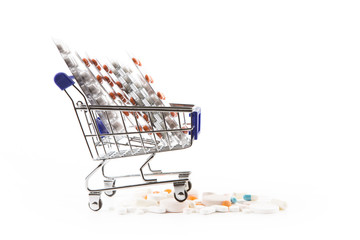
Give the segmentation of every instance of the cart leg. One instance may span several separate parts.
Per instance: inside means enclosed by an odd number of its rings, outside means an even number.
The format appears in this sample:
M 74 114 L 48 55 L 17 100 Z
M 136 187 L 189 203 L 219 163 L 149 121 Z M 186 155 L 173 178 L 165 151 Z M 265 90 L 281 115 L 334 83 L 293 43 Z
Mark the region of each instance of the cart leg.
M 102 206 L 102 202 L 100 197 L 101 195 L 101 193 L 99 192 L 90 192 L 89 195 L 89 208 L 94 211 L 96 211 L 100 210 Z
M 152 170 L 150 166 L 150 164 L 148 161 L 148 167 L 151 172 L 156 173 L 162 173 L 162 170 Z
M 105 180 L 104 181 L 104 187 L 107 188 L 111 188 L 115 187 L 115 181 L 116 183 L 115 179 L 107 179 Z M 114 196 L 116 192 L 116 190 L 111 190 L 109 191 L 105 191 L 105 194 L 110 197 Z
M 186 200 L 188 196 L 187 190 L 185 189 L 186 187 L 186 182 L 184 181 L 177 181 L 179 182 L 174 182 L 174 195 L 175 199 L 179 202 L 182 202 Z
M 155 155 L 154 153 L 149 156 L 149 157 L 141 167 L 140 170 L 141 175 L 144 181 L 157 181 L 157 179 L 146 179 L 143 173 L 143 169 L 145 165 L 147 165 L 150 161 L 151 160 L 152 160 Z

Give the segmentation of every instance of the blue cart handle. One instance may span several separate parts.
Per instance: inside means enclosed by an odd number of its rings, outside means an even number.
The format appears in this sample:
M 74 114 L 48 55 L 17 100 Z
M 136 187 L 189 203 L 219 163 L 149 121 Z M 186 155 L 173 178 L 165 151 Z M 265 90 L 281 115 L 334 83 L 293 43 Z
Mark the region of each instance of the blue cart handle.
M 193 127 L 192 134 L 193 135 L 195 140 L 197 140 L 201 130 L 201 108 L 196 106 L 195 111 L 192 112 L 191 115 Z
M 55 84 L 62 90 L 64 90 L 71 86 L 75 84 L 75 82 L 71 79 L 75 78 L 73 76 L 69 76 L 66 74 L 62 72 L 60 72 L 55 75 L 54 80 Z

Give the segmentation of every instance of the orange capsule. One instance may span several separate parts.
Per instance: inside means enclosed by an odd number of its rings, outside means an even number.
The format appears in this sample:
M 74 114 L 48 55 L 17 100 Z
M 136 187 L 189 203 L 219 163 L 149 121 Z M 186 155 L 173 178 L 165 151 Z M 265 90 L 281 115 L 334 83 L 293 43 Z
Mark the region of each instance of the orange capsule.
M 132 98 L 131 96 L 130 101 L 133 105 L 136 105 L 136 103 L 133 97 Z
M 170 189 L 165 189 L 164 192 L 167 192 L 169 194 L 173 191 Z
M 142 62 L 141 64 L 140 60 L 138 60 L 138 65 L 141 66 L 142 66 Z
M 160 133 L 156 133 L 156 135 L 160 138 L 162 138 L 162 134 Z
M 172 117 L 176 117 L 177 115 L 177 113 L 175 112 L 170 112 L 170 113 Z
M 109 72 L 111 75 L 113 73 L 110 69 Z
M 103 65 L 103 69 L 107 72 L 109 72 L 109 69 L 107 65 Z
M 90 66 L 89 61 L 85 58 L 82 59 L 82 60 L 85 64 L 88 68 Z
M 165 100 L 166 99 L 164 95 L 160 92 L 157 92 L 157 95 L 160 99 Z
M 147 200 L 147 195 L 143 198 L 146 200 Z
M 137 59 L 136 58 L 132 58 L 132 61 L 137 65 L 139 65 L 139 63 Z
M 118 81 L 117 80 L 116 85 L 120 88 L 122 88 L 123 87 L 121 83 Z
M 123 113 L 127 116 L 129 116 L 129 112 L 124 111 Z
M 222 204 L 224 206 L 230 207 L 231 206 L 231 202 L 229 201 L 223 201 Z
M 98 66 L 98 64 L 96 60 L 95 59 L 91 59 L 91 62 L 96 66 Z
M 115 100 L 116 96 L 115 97 L 115 93 L 112 92 L 108 94 L 112 97 L 111 98 Z
M 200 205 L 204 206 L 205 205 L 201 202 L 198 202 L 194 205 Z
M 102 77 L 99 75 L 97 75 L 96 78 L 100 84 L 101 82 L 102 84 Z
M 150 83 L 154 83 L 154 81 L 152 77 L 150 75 Z
M 149 121 L 149 119 L 147 115 L 145 114 L 143 114 L 143 118 L 147 121 Z
M 97 66 L 95 67 L 100 71 L 101 71 L 101 67 L 99 65 Z
M 110 81 L 109 77 L 105 76 L 104 75 L 104 79 L 109 83 Z
M 143 129 L 140 125 L 139 128 L 137 126 L 135 127 L 138 132 L 140 128 L 140 132 L 144 131 L 143 130 Z
M 189 195 L 188 198 L 188 200 L 194 200 L 199 199 L 197 197 L 193 195 Z
M 114 85 L 114 83 L 113 82 L 109 82 L 110 86 L 113 87 Z
M 153 194 L 159 194 L 161 192 L 157 191 L 154 191 Z
M 145 77 L 146 81 L 150 83 L 151 81 L 151 77 L 149 75 L 145 75 Z
M 143 127 L 144 131 L 150 131 L 150 130 L 149 126 L 145 125 Z M 148 133 L 151 135 L 153 133 Z

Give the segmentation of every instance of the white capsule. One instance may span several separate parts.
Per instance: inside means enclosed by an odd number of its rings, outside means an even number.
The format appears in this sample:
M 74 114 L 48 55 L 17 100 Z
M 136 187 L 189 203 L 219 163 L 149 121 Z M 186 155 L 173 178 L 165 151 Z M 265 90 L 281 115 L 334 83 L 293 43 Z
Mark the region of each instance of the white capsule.
M 133 213 L 138 209 L 136 207 L 130 206 L 131 207 L 127 207 L 127 212 L 129 213 Z
M 161 214 L 166 212 L 166 209 L 162 207 L 156 206 L 152 206 L 147 208 L 148 212 L 154 213 Z
M 145 207 L 156 206 L 157 204 L 157 202 L 152 200 L 146 200 L 142 198 L 138 199 L 135 200 L 135 205 L 138 207 Z
M 242 212 L 246 214 L 253 213 L 252 209 L 247 208 L 243 208 L 245 209 L 242 209 Z
M 173 198 L 167 198 L 160 201 L 160 207 L 165 208 L 167 212 L 172 212 L 176 213 L 184 211 L 182 210 L 187 207 L 187 203 L 185 202 L 179 202 L 177 201 Z
M 168 198 L 168 194 L 166 193 L 151 193 L 153 194 L 148 194 L 147 197 L 148 200 L 160 201 L 164 199 Z
M 215 213 L 216 210 L 215 207 L 205 207 L 200 209 L 200 214 L 205 215 L 206 215 L 210 214 Z
M 199 213 L 201 209 L 205 208 L 205 206 L 201 205 L 196 205 L 195 208 L 195 212 L 198 213 Z
M 141 215 L 145 213 L 145 211 L 143 209 L 139 208 L 137 208 L 134 213 L 138 215 Z
M 184 208 L 183 211 L 184 214 L 191 214 L 196 210 L 193 208 Z
M 240 211 L 240 207 L 237 205 L 233 205 L 229 207 L 229 212 L 239 212 Z
M 125 207 L 121 207 L 120 209 L 119 207 L 118 214 L 123 215 L 127 213 L 127 208 Z
M 229 194 L 221 194 L 207 193 L 203 193 L 203 198 L 202 202 L 207 206 L 216 205 L 220 205 L 223 203 L 221 202 L 228 201 L 230 199 L 231 195 Z
M 222 213 L 230 211 L 228 210 L 230 209 L 226 206 L 220 205 L 215 205 L 212 207 L 215 207 L 216 211 L 217 212 L 221 212 Z

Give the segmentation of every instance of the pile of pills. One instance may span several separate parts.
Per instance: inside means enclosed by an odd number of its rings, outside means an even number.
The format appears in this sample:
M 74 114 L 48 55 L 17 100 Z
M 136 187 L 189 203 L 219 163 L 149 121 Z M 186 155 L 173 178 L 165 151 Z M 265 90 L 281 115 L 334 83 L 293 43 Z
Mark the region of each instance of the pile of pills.
M 179 202 L 174 199 L 172 189 L 167 189 L 160 191 L 152 191 L 150 188 L 136 191 L 133 195 L 121 200 L 120 207 L 116 209 L 120 215 L 131 213 L 138 214 L 151 213 L 155 213 L 159 214 L 168 213 L 198 214 L 207 215 L 215 213 L 234 213 L 238 212 L 247 213 L 270 214 L 277 213 L 286 209 L 288 205 L 284 201 L 277 199 L 270 198 L 241 193 L 225 194 L 220 194 L 209 192 L 205 192 L 201 194 L 195 190 L 190 190 L 187 200 L 183 202 Z M 116 210 L 112 206 L 109 210 Z

